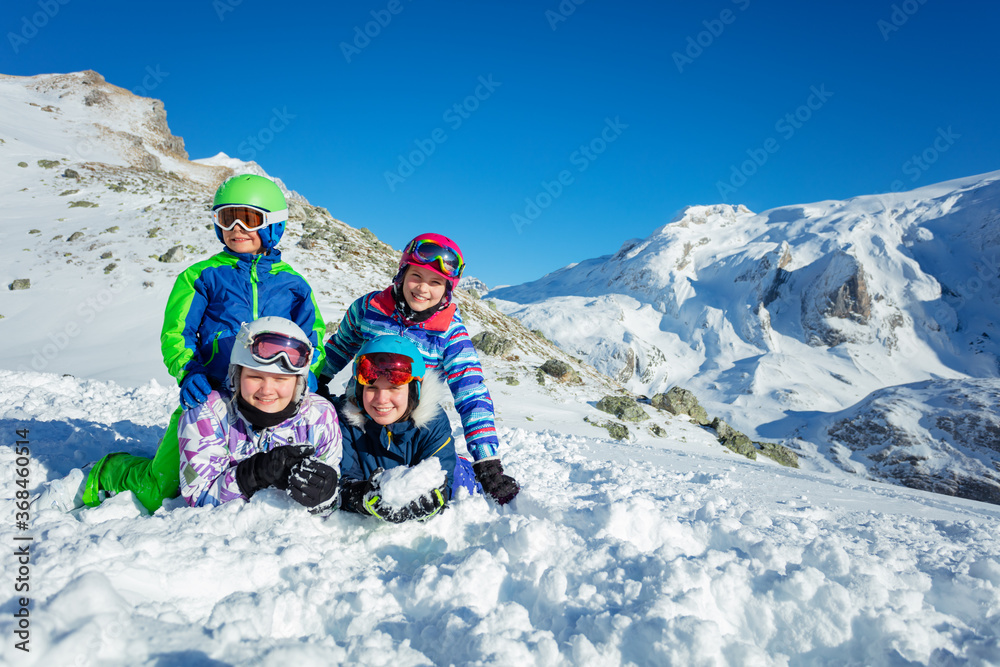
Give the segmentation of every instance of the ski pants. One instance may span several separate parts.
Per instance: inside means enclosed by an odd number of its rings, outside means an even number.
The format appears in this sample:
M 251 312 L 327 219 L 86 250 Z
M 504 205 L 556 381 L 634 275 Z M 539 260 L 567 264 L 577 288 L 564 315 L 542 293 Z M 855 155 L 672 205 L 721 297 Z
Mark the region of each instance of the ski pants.
M 152 514 L 162 505 L 163 500 L 179 496 L 179 474 L 180 458 L 178 436 L 178 425 L 183 409 L 179 406 L 172 415 L 164 435 L 153 458 L 138 457 L 124 452 L 108 454 L 96 463 L 87 479 L 83 501 L 92 507 L 100 504 L 100 490 L 110 494 L 132 491 L 145 508 Z
M 475 477 L 474 471 L 471 462 L 463 457 L 457 456 L 453 479 L 451 498 L 455 498 L 460 487 L 465 487 L 468 491 L 470 495 L 479 494 L 484 494 L 482 487 Z

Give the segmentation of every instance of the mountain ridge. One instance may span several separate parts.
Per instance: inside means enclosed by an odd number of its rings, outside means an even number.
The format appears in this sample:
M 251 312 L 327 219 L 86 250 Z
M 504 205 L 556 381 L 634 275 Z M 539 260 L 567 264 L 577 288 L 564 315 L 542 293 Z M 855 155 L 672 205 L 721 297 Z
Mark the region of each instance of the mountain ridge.
M 885 395 L 923 381 L 938 380 L 937 388 L 954 396 L 983 389 L 962 381 L 974 377 L 993 384 L 1000 373 L 1000 348 L 995 324 L 1000 312 L 1000 171 L 925 186 L 912 191 L 786 206 L 756 214 L 739 205 L 690 206 L 645 239 L 626 241 L 615 253 L 575 263 L 529 283 L 490 291 L 487 298 L 638 394 L 654 395 L 676 385 L 693 391 L 707 408 L 755 437 L 770 437 L 847 469 L 924 488 L 969 492 L 995 503 L 997 482 L 990 470 L 999 463 L 995 447 L 962 453 L 942 438 L 928 440 L 915 433 L 890 432 L 874 456 L 848 444 L 843 429 L 807 429 L 808 421 L 853 408 L 855 421 L 876 423 L 880 413 L 857 407 L 880 391 Z M 945 451 L 966 462 L 960 483 L 941 481 L 955 472 L 939 462 Z M 911 455 L 916 443 L 936 442 L 939 451 L 919 458 Z M 880 458 L 908 460 L 913 470 L 876 465 Z M 838 447 L 847 447 L 856 466 L 843 464 L 845 457 L 829 455 Z M 591 325 L 596 316 L 610 323 L 598 330 Z

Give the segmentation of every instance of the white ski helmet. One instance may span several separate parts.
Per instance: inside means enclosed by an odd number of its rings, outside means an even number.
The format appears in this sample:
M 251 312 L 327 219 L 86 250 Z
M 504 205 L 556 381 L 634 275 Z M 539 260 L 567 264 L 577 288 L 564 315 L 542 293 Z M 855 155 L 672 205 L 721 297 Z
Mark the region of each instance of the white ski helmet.
M 234 343 L 230 357 L 229 384 L 234 396 L 238 394 L 240 379 L 240 368 L 254 369 L 277 374 L 300 376 L 292 401 L 296 406 L 304 395 L 313 354 L 313 347 L 308 337 L 298 325 L 284 317 L 266 316 L 249 323 L 243 323 Z

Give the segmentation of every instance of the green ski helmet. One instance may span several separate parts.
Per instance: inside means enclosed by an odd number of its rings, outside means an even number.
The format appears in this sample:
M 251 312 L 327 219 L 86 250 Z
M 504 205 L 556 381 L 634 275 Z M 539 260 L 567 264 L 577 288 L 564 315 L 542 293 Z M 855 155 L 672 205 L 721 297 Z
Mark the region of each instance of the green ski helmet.
M 257 229 L 264 250 L 270 250 L 277 246 L 284 232 L 288 215 L 288 209 L 285 197 L 279 186 L 267 178 L 251 174 L 244 174 L 231 177 L 222 183 L 216 191 L 213 203 L 213 212 L 225 206 L 236 205 L 250 206 L 265 212 L 265 225 Z M 215 232 L 220 241 L 224 243 L 221 226 L 215 224 Z

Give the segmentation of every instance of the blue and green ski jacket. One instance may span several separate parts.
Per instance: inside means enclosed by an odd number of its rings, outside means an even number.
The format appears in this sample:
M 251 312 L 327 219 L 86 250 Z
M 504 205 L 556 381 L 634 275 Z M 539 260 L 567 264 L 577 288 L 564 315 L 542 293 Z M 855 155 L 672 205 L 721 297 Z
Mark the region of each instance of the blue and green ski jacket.
M 216 387 L 225 387 L 231 350 L 241 325 L 264 316 L 278 316 L 293 320 L 309 337 L 315 349 L 311 370 L 317 376 L 325 361 L 323 342 L 325 325 L 309 283 L 281 259 L 280 251 L 273 249 L 266 254 L 243 254 L 225 250 L 184 270 L 177 278 L 167 304 L 161 336 L 161 348 L 165 366 L 178 383 L 191 372 L 205 374 Z M 314 376 L 309 386 L 316 386 Z

